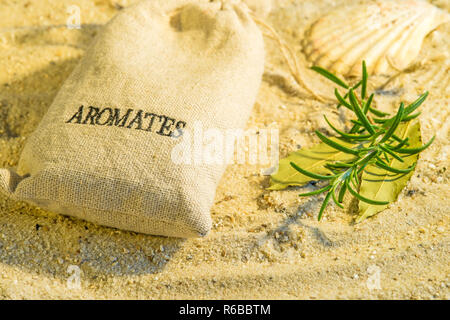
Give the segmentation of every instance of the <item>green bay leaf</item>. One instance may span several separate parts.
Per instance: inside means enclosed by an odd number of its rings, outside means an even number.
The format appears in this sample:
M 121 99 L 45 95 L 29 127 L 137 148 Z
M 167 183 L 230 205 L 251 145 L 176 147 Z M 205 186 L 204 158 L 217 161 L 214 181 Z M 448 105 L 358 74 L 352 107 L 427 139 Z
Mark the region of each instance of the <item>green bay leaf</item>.
M 307 149 L 301 149 L 292 153 L 287 157 L 280 160 L 278 170 L 277 172 L 271 175 L 270 185 L 269 190 L 282 190 L 289 186 L 301 186 L 315 179 L 304 175 L 295 170 L 289 163 L 293 162 L 301 168 L 314 173 L 323 175 L 331 172 L 323 166 L 328 162 L 335 161 L 347 161 L 352 160 L 354 156 L 337 150 L 324 143 L 320 143 Z M 330 138 L 331 140 L 339 142 L 342 146 L 350 147 L 354 145 L 344 142 L 336 138 Z
M 394 202 L 414 172 L 414 170 L 407 174 L 396 174 L 370 164 L 363 173 L 360 189 L 360 194 L 365 197 L 373 200 Z M 409 148 L 416 148 L 422 145 L 421 139 L 420 126 L 418 121 L 411 121 L 400 124 L 395 133 L 398 136 L 403 139 L 409 137 Z M 357 223 L 384 210 L 389 205 L 372 205 L 359 200 L 359 214 L 355 221 Z M 389 166 L 400 169 L 406 169 L 416 163 L 418 158 L 418 154 L 403 157 L 403 163 L 389 156 Z

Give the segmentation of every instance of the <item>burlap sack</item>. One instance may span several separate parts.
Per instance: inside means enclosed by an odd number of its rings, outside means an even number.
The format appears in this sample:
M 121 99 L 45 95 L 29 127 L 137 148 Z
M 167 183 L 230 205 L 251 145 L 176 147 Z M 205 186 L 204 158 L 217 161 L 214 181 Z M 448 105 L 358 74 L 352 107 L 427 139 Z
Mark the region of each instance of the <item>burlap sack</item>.
M 0 169 L 0 188 L 17 200 L 23 200 L 51 211 L 73 216 L 103 225 L 150 234 L 183 237 L 193 237 L 207 234 L 211 226 L 210 210 L 218 181 L 226 165 L 190 164 L 178 164 L 173 161 L 172 152 L 184 130 L 189 130 L 197 120 L 206 128 L 242 128 L 246 123 L 256 96 L 263 70 L 264 53 L 261 33 L 249 16 L 247 7 L 240 3 L 176 0 L 162 1 L 144 1 L 123 11 L 104 27 L 71 75 L 66 81 L 35 132 L 28 138 L 16 170 Z

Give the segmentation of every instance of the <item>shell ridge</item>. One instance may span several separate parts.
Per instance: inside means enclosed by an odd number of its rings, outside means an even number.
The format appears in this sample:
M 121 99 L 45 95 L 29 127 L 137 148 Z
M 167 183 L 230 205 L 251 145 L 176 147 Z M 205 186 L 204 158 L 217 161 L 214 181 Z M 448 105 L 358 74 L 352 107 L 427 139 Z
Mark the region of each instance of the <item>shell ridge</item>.
M 364 41 L 357 42 L 355 46 L 350 50 L 347 51 L 339 58 L 342 62 L 342 67 L 334 64 L 339 72 L 343 67 L 348 66 L 350 75 L 354 75 L 355 71 L 354 69 L 357 68 L 359 69 L 362 61 L 364 59 L 366 60 L 368 72 L 372 72 L 374 68 L 372 64 L 367 61 L 368 57 L 367 53 L 376 48 L 378 44 L 383 43 L 383 38 L 384 40 L 389 33 L 393 34 L 392 31 L 398 28 L 398 24 L 400 20 L 397 20 L 393 23 L 389 23 L 389 26 L 386 28 L 382 28 L 376 29 L 372 32 L 370 37 Z
M 371 3 L 367 2 L 349 6 L 335 8 L 313 23 L 304 34 L 306 38 L 302 42 L 302 50 L 308 60 L 333 72 L 346 76 L 361 75 L 360 65 L 362 59 L 366 60 L 368 70 L 370 74 L 384 74 L 388 75 L 396 70 L 408 67 L 419 54 L 425 37 L 440 25 L 450 20 L 450 14 L 424 1 L 418 0 L 377 0 Z
M 324 51 L 326 51 L 331 45 L 334 49 L 335 48 L 332 52 L 336 54 L 340 54 L 338 57 L 338 59 L 342 57 L 343 54 L 351 49 L 355 48 L 355 46 L 361 42 L 361 39 L 368 36 L 367 34 L 363 34 L 359 31 L 363 30 L 367 30 L 367 26 L 363 26 L 362 26 L 354 32 L 348 34 L 345 38 L 339 39 L 339 41 L 335 41 L 335 43 L 330 43 L 330 45 L 324 48 L 320 48 Z M 377 29 L 371 29 L 373 30 L 372 34 L 369 34 L 369 36 L 378 31 Z M 351 42 L 349 41 L 354 35 L 358 35 L 358 37 L 355 37 Z M 315 57 L 311 57 L 311 60 L 315 60 L 316 62 L 318 61 L 313 58 Z M 347 46 L 342 45 L 347 43 Z M 334 60 L 333 63 L 335 62 Z

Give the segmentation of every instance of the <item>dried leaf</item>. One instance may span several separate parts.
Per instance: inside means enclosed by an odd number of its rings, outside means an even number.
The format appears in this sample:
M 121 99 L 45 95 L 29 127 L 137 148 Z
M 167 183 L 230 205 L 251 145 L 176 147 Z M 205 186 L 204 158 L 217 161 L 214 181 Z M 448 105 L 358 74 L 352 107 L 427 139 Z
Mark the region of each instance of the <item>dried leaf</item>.
M 375 200 L 394 202 L 410 178 L 414 171 L 407 174 L 396 174 L 377 167 L 371 164 L 363 173 L 360 189 L 360 194 L 365 197 Z M 416 120 L 414 123 L 410 121 L 405 123 L 400 124 L 395 133 L 398 136 L 402 139 L 409 138 L 410 148 L 416 148 L 421 146 L 421 141 L 420 124 Z M 359 214 L 355 221 L 358 223 L 384 210 L 389 205 L 373 205 L 360 201 L 359 204 Z M 388 164 L 392 167 L 399 169 L 407 169 L 417 162 L 418 154 L 403 157 L 404 162 L 401 162 L 391 157 Z
M 280 160 L 278 171 L 271 176 L 270 185 L 269 190 L 282 190 L 289 186 L 296 186 L 303 185 L 315 179 L 313 179 L 298 172 L 290 164 L 290 162 L 294 162 L 299 166 L 308 171 L 318 174 L 326 174 L 331 172 L 323 166 L 328 162 L 335 161 L 347 161 L 352 160 L 355 156 L 336 150 L 324 143 L 320 143 L 308 149 L 301 149 L 292 153 L 286 158 Z M 331 140 L 338 141 L 342 145 L 350 147 L 350 144 L 336 138 L 331 138 Z

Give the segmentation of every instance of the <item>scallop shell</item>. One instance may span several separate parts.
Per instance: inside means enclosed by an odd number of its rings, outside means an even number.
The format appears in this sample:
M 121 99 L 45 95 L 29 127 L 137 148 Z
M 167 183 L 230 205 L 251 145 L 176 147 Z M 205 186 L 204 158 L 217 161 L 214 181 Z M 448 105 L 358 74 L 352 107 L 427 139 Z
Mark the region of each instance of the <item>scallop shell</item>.
M 303 48 L 305 54 L 310 61 L 331 71 L 347 76 L 356 76 L 361 74 L 361 66 L 362 60 L 366 61 L 368 72 L 372 74 L 391 74 L 395 69 L 403 70 L 418 56 L 424 37 L 441 24 L 450 20 L 450 14 L 421 0 L 378 0 L 373 2 L 340 7 L 316 21 L 306 33 Z

